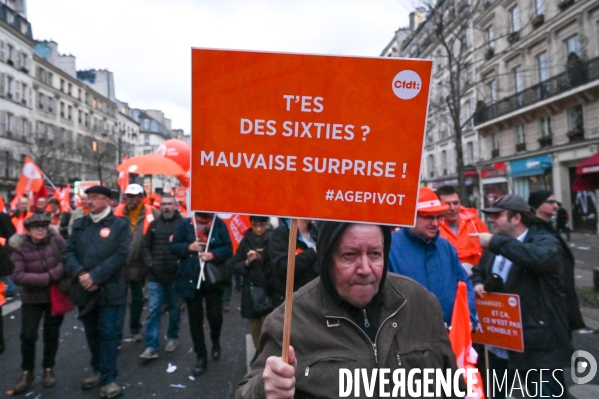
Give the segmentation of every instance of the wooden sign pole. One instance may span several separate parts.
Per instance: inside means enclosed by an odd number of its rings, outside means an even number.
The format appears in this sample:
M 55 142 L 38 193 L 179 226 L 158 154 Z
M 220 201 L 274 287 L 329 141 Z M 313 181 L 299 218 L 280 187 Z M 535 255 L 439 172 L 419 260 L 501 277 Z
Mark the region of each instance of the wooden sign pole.
M 297 239 L 297 219 L 293 218 L 290 224 L 288 255 L 285 306 L 284 325 L 282 347 L 282 358 L 284 362 L 289 363 L 289 351 L 292 316 L 292 308 L 294 285 L 296 243 Z

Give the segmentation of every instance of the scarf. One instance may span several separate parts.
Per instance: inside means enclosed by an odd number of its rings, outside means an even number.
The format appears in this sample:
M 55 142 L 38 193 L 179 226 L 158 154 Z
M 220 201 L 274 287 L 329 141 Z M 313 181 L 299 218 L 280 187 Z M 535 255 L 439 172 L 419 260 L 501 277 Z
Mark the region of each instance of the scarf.
M 89 215 L 93 223 L 97 223 L 99 222 L 106 217 L 111 213 L 111 207 L 109 206 L 108 205 L 105 209 L 105 210 L 98 214 L 92 214 L 90 213 Z
M 134 230 L 139 218 L 140 213 L 144 206 L 144 202 L 140 202 L 136 208 L 131 209 L 127 208 L 130 218 L 130 227 L 132 232 Z
M 198 241 L 203 243 L 207 243 L 208 239 L 208 235 L 213 222 L 213 217 L 212 219 L 202 218 L 198 216 L 195 216 L 196 220 L 196 237 Z

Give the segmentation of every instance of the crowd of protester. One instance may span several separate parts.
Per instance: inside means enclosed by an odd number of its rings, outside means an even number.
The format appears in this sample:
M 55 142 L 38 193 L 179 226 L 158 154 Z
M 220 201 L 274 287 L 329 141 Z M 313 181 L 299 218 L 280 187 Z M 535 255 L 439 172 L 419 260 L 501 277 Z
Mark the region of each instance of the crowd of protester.
M 313 380 L 300 379 L 302 362 L 328 356 L 319 348 L 330 347 L 336 354 L 354 351 L 353 368 L 371 366 L 371 361 L 357 355 L 373 346 L 375 362 L 379 353 L 395 357 L 382 359 L 382 365 L 402 366 L 400 355 L 410 359 L 408 348 L 416 351 L 432 338 L 439 363 L 426 363 L 455 368 L 455 359 L 447 340 L 459 281 L 467 285 L 472 332 L 478 325 L 474 296 L 491 292 L 520 294 L 525 347 L 525 353 L 490 347 L 488 367 L 496 370 L 559 369 L 569 365 L 572 331 L 589 332 L 584 323 L 574 288 L 574 257 L 560 232 L 568 233 L 565 216 L 551 191 L 532 192 L 528 201 L 514 194 L 506 195 L 484 210 L 493 234 L 478 216 L 478 210 L 463 207 L 455 188 L 447 186 L 438 189 L 420 188 L 415 226 L 393 229 L 369 225 L 298 220 L 294 288 L 297 294 L 290 364 L 282 362 L 280 340 L 287 273 L 290 220 L 280 219 L 276 229 L 268 216 L 250 216 L 250 225 L 235 252 L 225 223 L 216 214 L 196 212 L 188 219 L 180 202 L 171 194 L 147 196 L 142 186 L 130 183 L 118 204 L 108 188 L 96 185 L 79 194 L 76 208 L 64 213 L 58 200 L 19 198 L 13 211 L 0 214 L 0 275 L 5 283 L 5 297 L 14 296 L 15 283 L 21 294 L 21 374 L 13 389 L 14 395 L 28 391 L 34 379 L 36 345 L 40 323 L 43 327 L 42 386 L 51 388 L 57 384 L 55 369 L 61 324 L 72 303 L 84 327 L 93 371 L 82 380 L 82 389 L 100 388 L 100 398 L 114 398 L 122 393 L 118 380 L 117 359 L 125 327 L 126 303 L 130 297 L 128 328 L 131 340 L 145 343 L 145 350 L 138 356 L 146 362 L 159 357 L 162 344 L 166 353 L 178 350 L 182 306 L 186 306 L 196 362 L 192 372 L 198 377 L 207 369 L 209 356 L 215 362 L 222 356 L 220 337 L 234 276 L 241 293 L 241 317 L 246 319 L 256 351 L 249 374 L 241 381 L 237 397 L 292 397 L 296 393 L 325 392 Z M 400 320 L 409 330 L 393 350 L 376 351 L 380 340 L 390 345 Z M 159 334 L 164 311 L 169 312 L 166 342 L 161 344 Z M 546 391 L 558 396 L 559 388 L 547 382 Z M 142 321 L 144 294 L 148 302 L 148 316 Z M 204 335 L 204 317 L 209 321 L 210 341 Z M 0 354 L 5 346 L 0 316 Z M 347 323 L 336 336 L 330 328 Z M 323 372 L 318 382 L 335 377 Z M 324 311 L 324 326 L 316 320 Z M 557 373 L 557 381 L 563 382 L 563 374 Z

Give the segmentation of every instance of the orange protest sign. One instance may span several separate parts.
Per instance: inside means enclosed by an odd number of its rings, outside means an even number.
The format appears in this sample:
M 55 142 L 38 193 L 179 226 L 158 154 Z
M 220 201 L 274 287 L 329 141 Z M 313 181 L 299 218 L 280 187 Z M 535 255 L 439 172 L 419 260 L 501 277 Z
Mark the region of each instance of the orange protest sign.
M 432 65 L 432 61 L 389 58 L 368 58 L 196 49 L 192 53 L 192 209 L 205 211 L 369 222 L 408 225 L 414 224 Z M 235 195 L 222 195 L 233 190 Z
M 480 324 L 476 332 L 472 334 L 472 338 L 473 342 L 491 345 L 515 351 L 524 352 L 523 333 L 521 321 L 520 300 L 518 295 L 495 293 L 485 293 L 483 298 L 476 297 L 476 306 Z

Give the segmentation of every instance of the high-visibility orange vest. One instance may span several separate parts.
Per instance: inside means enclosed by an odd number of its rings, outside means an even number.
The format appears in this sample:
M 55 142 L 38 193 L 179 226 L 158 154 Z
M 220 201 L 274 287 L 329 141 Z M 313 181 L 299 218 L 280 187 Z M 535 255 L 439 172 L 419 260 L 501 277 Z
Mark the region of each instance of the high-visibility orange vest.
M 11 219 L 12 223 L 16 230 L 16 233 L 21 233 L 25 232 L 24 221 L 31 216 L 33 216 L 33 212 L 28 212 L 25 214 L 21 213 L 18 217 L 14 215 Z
M 144 204 L 144 208 L 145 214 L 144 219 L 143 234 L 145 234 L 149 228 L 150 223 L 154 220 L 152 209 L 153 209 L 150 205 Z M 115 216 L 121 217 L 125 217 L 125 210 L 126 204 L 119 204 L 113 212 Z

